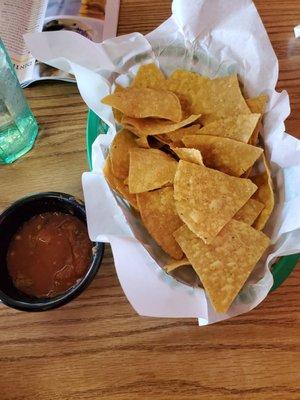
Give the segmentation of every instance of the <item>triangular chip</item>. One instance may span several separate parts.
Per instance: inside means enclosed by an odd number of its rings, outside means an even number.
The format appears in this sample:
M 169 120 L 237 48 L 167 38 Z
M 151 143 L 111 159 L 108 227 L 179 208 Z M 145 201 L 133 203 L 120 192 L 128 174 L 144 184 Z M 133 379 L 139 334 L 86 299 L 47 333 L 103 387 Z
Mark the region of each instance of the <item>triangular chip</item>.
M 196 73 L 180 70 L 175 70 L 167 80 L 167 88 L 177 94 L 181 101 L 183 97 L 190 106 L 190 112 L 196 114 L 204 114 L 201 119 L 206 122 L 210 122 L 216 119 L 243 114 L 250 114 L 250 111 L 242 95 L 236 73 L 231 75 L 214 79 L 210 79 L 202 76 Z
M 236 74 L 231 75 L 214 79 L 209 82 L 208 86 L 209 96 L 208 94 L 210 109 L 201 119 L 205 125 L 206 124 L 220 118 L 225 118 L 231 116 L 237 116 L 243 114 L 250 114 L 250 111 L 241 92 L 239 82 Z
M 167 254 L 168 254 L 173 258 L 178 260 L 182 258 L 183 254 L 179 246 L 175 240 L 172 234 L 183 224 L 177 213 L 175 207 L 172 187 L 167 187 L 157 190 L 138 194 L 137 197 L 138 205 L 142 221 L 145 226 L 151 235 Z
M 191 135 L 183 138 L 183 141 L 186 147 L 190 147 L 199 149 L 202 155 L 204 163 L 207 166 L 218 170 L 233 176 L 240 176 L 250 168 L 263 152 L 261 148 L 253 146 L 230 139 L 206 135 Z
M 128 129 L 140 137 L 144 136 L 153 135 L 157 135 L 173 131 L 190 124 L 199 119 L 200 115 L 190 115 L 189 117 L 183 120 L 178 123 L 175 123 L 168 121 L 156 118 L 133 118 L 125 116 L 123 117 L 122 122 L 123 127 Z
M 203 161 L 201 153 L 199 150 L 191 148 L 186 148 L 172 147 L 171 145 L 170 149 L 182 160 L 195 163 L 198 164 L 203 165 Z
M 250 180 L 230 176 L 218 171 L 196 164 L 183 161 L 179 161 L 174 181 L 174 191 L 175 203 L 178 214 L 182 220 L 193 232 L 207 243 L 211 242 L 223 227 L 250 198 L 257 188 Z
M 254 98 L 246 99 L 246 102 L 249 108 L 252 113 L 264 114 L 268 97 L 267 95 L 262 95 L 264 94 L 261 95 Z
M 269 244 L 269 238 L 261 232 L 257 231 L 247 224 L 235 220 L 231 220 L 214 239 L 210 245 L 206 244 L 185 226 L 182 227 L 174 233 L 174 237 L 198 274 L 215 310 L 221 313 L 226 313 L 235 298 L 238 294 L 255 266 L 265 251 Z
M 130 150 L 129 186 L 129 193 L 139 193 L 160 188 L 165 185 L 173 182 L 177 166 L 177 162 L 172 157 L 157 149 L 146 149 L 139 148 Z
M 128 186 L 121 180 L 114 176 L 112 170 L 110 157 L 108 156 L 106 160 L 103 168 L 103 172 L 106 179 L 110 187 L 114 190 L 120 195 L 128 201 L 131 206 L 137 210 L 138 210 L 137 200 L 135 194 L 130 194 L 128 188 Z
M 246 143 L 248 142 L 259 120 L 261 114 L 247 114 L 245 115 L 240 115 L 232 117 L 219 119 L 210 123 L 206 125 L 200 129 L 199 134 L 217 136 L 229 138 L 238 141 Z
M 273 210 L 274 206 L 274 197 L 272 180 L 269 166 L 264 155 L 263 159 L 265 167 L 265 172 L 259 175 L 252 177 L 251 179 L 258 187 L 258 191 L 254 194 L 253 198 L 259 201 L 264 204 L 264 208 L 261 213 L 255 221 L 253 225 L 255 229 L 261 230 L 264 228 Z
M 166 79 L 163 74 L 157 66 L 153 63 L 149 64 L 146 64 L 141 66 L 138 71 L 132 83 L 132 86 L 139 87 L 156 88 L 160 89 L 164 88 L 165 83 Z
M 254 224 L 253 223 L 264 208 L 264 204 L 254 199 L 250 198 L 240 210 L 235 214 L 234 219 L 240 221 L 241 221 L 250 225 Z
M 119 110 L 126 115 L 135 118 L 157 117 L 177 122 L 181 121 L 182 117 L 182 113 L 180 101 L 176 95 L 170 91 L 148 88 L 130 87 L 123 90 L 115 92 L 103 98 L 102 103 L 113 107 Z
M 185 104 L 184 108 L 192 114 L 199 114 L 203 112 L 207 109 L 205 101 L 201 102 L 201 94 L 205 93 L 207 90 L 206 82 L 210 81 L 210 79 L 193 72 L 182 70 L 175 70 L 170 76 L 167 80 L 166 85 L 167 89 L 173 91 L 180 99 L 181 103 Z M 195 112 L 195 110 L 199 110 Z
M 113 140 L 109 150 L 112 171 L 115 176 L 120 179 L 124 179 L 128 177 L 129 169 L 129 150 L 132 148 L 138 147 L 136 142 L 135 137 L 130 131 L 123 129 L 116 134 Z

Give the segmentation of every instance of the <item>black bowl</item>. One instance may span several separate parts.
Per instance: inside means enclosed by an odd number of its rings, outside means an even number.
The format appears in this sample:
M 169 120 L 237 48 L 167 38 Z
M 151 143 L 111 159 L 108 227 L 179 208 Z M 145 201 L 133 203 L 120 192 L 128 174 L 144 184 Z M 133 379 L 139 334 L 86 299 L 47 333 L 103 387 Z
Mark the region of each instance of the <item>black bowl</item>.
M 67 291 L 52 298 L 35 298 L 27 295 L 15 288 L 8 272 L 6 262 L 6 257 L 9 244 L 12 237 L 23 223 L 35 215 L 46 212 L 59 212 L 71 214 L 75 216 L 86 223 L 86 215 L 84 205 L 72 196 L 67 194 L 54 192 L 48 192 L 44 193 L 40 193 L 21 199 L 13 204 L 0 215 L 0 300 L 8 306 L 25 311 L 44 311 L 62 306 L 78 296 L 92 281 L 96 275 L 101 263 L 104 251 L 104 243 L 94 243 L 93 252 L 89 267 L 86 273 L 80 281 Z

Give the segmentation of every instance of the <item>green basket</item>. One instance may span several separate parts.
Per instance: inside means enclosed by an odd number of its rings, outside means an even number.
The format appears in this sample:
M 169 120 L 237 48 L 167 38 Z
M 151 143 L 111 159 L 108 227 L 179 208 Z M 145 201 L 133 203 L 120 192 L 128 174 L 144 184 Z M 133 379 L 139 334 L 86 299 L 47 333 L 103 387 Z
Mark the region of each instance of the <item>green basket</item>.
M 88 163 L 91 170 L 92 168 L 92 144 L 99 134 L 107 134 L 108 127 L 95 113 L 90 110 L 88 114 L 86 132 L 87 154 Z M 276 289 L 283 283 L 293 270 L 296 266 L 297 262 L 300 258 L 300 254 L 292 254 L 294 255 L 285 256 L 281 257 L 272 267 L 272 272 L 274 280 L 274 283 L 271 291 Z

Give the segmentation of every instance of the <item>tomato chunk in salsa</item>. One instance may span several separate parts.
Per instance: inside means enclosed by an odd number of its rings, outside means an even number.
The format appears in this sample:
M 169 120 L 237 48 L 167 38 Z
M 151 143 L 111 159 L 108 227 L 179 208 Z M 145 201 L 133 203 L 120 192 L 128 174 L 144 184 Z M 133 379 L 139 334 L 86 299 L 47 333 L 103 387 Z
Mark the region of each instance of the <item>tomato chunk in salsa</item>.
M 85 274 L 89 266 L 92 255 L 92 243 L 88 236 L 86 225 L 76 217 L 72 215 L 55 212 L 49 212 L 34 216 L 23 225 L 13 237 L 8 248 L 7 259 L 7 263 L 8 271 L 12 279 L 13 283 L 19 290 L 28 295 L 39 298 L 52 297 L 64 292 L 76 284 Z

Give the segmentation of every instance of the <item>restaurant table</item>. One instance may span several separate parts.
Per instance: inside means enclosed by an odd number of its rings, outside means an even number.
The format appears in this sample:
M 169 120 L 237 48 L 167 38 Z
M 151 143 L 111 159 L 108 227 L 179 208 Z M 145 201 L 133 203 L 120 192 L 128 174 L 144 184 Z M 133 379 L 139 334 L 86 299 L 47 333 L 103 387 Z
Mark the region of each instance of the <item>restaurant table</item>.
M 300 399 L 300 268 L 296 269 L 278 290 L 274 291 L 255 310 L 227 321 L 199 328 L 195 319 L 158 319 L 138 316 L 127 301 L 116 275 L 110 247 L 106 245 L 105 258 L 96 279 L 81 296 L 60 309 L 38 313 L 20 312 L 0 304 L 0 400 L 17 400 L 166 399 L 283 399 Z M 87 109 L 80 97 L 75 84 L 49 82 L 36 84 L 24 90 L 40 126 L 39 135 L 33 150 L 14 164 L 0 167 L 0 210 L 28 193 L 53 190 L 69 193 L 82 198 L 81 174 L 88 169 L 86 158 L 85 133 Z M 300 0 L 255 0 L 256 4 L 280 62 L 278 90 L 288 89 L 291 102 L 291 114 L 286 123 L 286 131 L 300 138 L 300 39 L 294 39 L 293 27 L 300 23 Z M 118 35 L 137 31 L 147 33 L 170 16 L 170 0 L 121 0 Z

